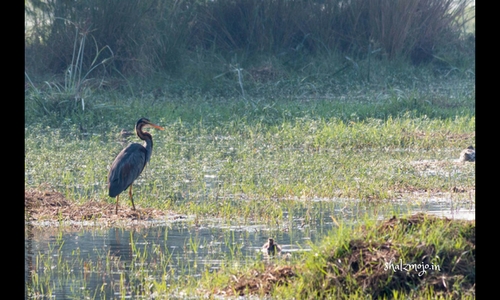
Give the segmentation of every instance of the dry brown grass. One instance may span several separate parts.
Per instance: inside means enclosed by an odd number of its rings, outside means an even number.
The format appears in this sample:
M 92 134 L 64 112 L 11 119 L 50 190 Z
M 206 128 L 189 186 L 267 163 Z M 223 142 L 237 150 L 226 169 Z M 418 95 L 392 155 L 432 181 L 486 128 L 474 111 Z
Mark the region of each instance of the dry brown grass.
M 256 270 L 253 271 L 251 277 L 244 275 L 237 276 L 233 275 L 230 284 L 223 289 L 216 292 L 220 295 L 229 296 L 242 296 L 252 294 L 269 295 L 275 285 L 288 285 L 296 275 L 293 267 L 289 266 L 281 266 L 267 265 L 265 270 L 260 272 Z

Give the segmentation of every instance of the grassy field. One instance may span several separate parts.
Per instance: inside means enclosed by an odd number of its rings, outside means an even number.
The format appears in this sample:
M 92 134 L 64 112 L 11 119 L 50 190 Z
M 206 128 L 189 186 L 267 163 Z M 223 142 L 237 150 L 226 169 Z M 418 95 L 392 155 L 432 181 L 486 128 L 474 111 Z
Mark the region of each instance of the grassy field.
M 86 100 L 86 109 L 82 110 L 79 104 L 68 113 L 62 107 L 73 100 L 59 102 L 50 113 L 40 113 L 39 101 L 50 103 L 51 99 L 40 100 L 44 92 L 28 94 L 26 104 L 25 152 L 26 188 L 45 186 L 64 193 L 67 198 L 82 202 L 90 200 L 108 201 L 105 184 L 108 169 L 115 156 L 126 144 L 119 139 L 120 129 L 132 130 L 137 119 L 144 116 L 167 129 L 163 132 L 152 130 L 154 146 L 151 162 L 136 183 L 137 205 L 188 211 L 187 205 L 196 202 L 203 212 L 212 213 L 210 203 L 218 203 L 218 199 L 245 198 L 249 199 L 320 198 L 344 197 L 367 200 L 395 199 L 404 191 L 448 192 L 455 187 L 471 190 L 475 185 L 473 164 L 455 164 L 461 150 L 475 143 L 475 84 L 465 76 L 448 76 L 436 80 L 431 77 L 425 78 L 415 87 L 404 84 L 390 88 L 377 85 L 352 85 L 349 90 L 315 95 L 309 92 L 300 97 L 288 97 L 277 88 L 266 86 L 268 96 L 238 97 L 213 97 L 194 94 L 190 96 L 173 96 L 167 91 L 156 100 L 151 94 L 140 97 L 112 92 L 97 93 Z M 129 141 L 141 142 L 136 136 Z

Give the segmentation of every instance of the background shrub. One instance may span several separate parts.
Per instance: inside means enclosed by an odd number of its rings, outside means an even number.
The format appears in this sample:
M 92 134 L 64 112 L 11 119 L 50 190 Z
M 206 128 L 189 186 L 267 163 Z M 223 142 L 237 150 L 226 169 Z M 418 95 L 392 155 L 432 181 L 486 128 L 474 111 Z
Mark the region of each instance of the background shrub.
M 219 0 L 215 1 L 187 0 L 182 1 L 166 0 L 85 0 L 81 1 L 51 0 L 28 0 L 25 7 L 26 20 L 26 67 L 28 72 L 61 74 L 66 71 L 74 56 L 75 45 L 85 35 L 94 45 L 85 47 L 83 61 L 88 70 L 93 65 L 100 50 L 107 46 L 109 50 L 105 57 L 112 57 L 100 71 L 147 76 L 160 72 L 175 74 L 181 71 L 183 65 L 201 51 L 217 55 L 228 61 L 235 56 L 240 60 L 251 60 L 262 55 L 280 57 L 284 62 L 304 60 L 305 56 L 339 53 L 355 58 L 362 58 L 376 53 L 379 58 L 393 59 L 398 58 L 410 59 L 415 64 L 433 61 L 440 49 L 470 55 L 470 51 L 461 49 L 469 44 L 465 43 L 464 26 L 473 16 L 467 9 L 474 6 L 471 0 L 343 0 Z

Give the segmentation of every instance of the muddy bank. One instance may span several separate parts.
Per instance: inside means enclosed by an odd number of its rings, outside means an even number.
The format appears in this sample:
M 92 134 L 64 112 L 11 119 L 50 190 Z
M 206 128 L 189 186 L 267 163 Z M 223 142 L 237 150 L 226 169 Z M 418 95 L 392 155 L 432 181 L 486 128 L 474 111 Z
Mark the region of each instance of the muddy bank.
M 115 213 L 115 204 L 98 201 L 88 201 L 82 204 L 78 204 L 67 199 L 61 193 L 54 191 L 43 191 L 32 189 L 25 191 L 25 220 L 31 222 L 42 221 L 55 222 L 74 221 L 78 222 L 87 221 L 93 221 L 97 222 L 101 225 L 113 225 L 117 223 L 128 222 L 131 224 L 138 224 L 153 220 L 171 219 L 171 220 L 187 218 L 185 216 L 175 214 L 171 212 L 149 208 L 144 208 L 136 207 L 135 212 L 129 204 L 128 197 L 126 200 L 120 199 L 124 202 L 118 207 L 118 213 Z

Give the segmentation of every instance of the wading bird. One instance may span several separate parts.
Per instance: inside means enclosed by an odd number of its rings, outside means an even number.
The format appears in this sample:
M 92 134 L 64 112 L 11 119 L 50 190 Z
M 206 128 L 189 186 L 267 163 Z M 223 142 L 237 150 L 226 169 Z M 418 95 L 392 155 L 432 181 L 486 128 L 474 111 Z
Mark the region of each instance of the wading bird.
M 469 147 L 465 149 L 461 152 L 459 160 L 463 162 L 469 161 L 470 162 L 474 162 L 475 160 L 475 150 L 473 146 L 469 146 Z
M 273 238 L 269 238 L 267 242 L 263 245 L 262 249 L 268 252 L 266 253 L 270 256 L 274 255 L 277 253 L 279 254 L 281 251 L 281 247 L 277 244 L 275 243 Z
M 142 118 L 137 121 L 135 128 L 137 136 L 141 139 L 145 141 L 144 145 L 136 143 L 132 143 L 122 150 L 115 159 L 112 164 L 108 176 L 109 197 L 116 197 L 116 207 L 115 212 L 117 214 L 119 198 L 119 194 L 129 187 L 129 195 L 134 211 L 135 209 L 132 193 L 132 184 L 142 172 L 146 164 L 150 159 L 152 153 L 153 143 L 151 134 L 142 131 L 143 128 L 152 127 L 160 130 L 164 130 L 164 128 L 152 123 L 147 118 Z

